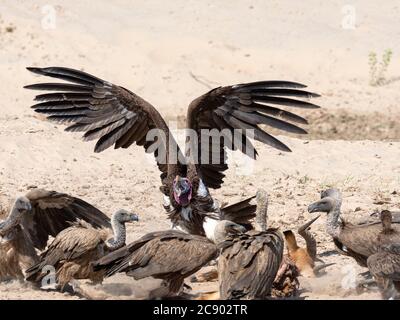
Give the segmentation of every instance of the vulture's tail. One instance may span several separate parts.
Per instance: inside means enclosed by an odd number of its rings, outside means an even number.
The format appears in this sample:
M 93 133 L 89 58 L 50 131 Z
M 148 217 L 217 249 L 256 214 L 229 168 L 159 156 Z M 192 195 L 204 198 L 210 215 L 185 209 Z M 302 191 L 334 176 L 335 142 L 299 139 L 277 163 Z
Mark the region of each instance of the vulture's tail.
M 250 202 L 256 197 L 254 196 L 246 199 L 228 206 L 221 208 L 221 215 L 220 220 L 228 220 L 247 226 L 251 226 L 250 220 L 256 217 L 256 208 L 257 208 L 256 204 Z

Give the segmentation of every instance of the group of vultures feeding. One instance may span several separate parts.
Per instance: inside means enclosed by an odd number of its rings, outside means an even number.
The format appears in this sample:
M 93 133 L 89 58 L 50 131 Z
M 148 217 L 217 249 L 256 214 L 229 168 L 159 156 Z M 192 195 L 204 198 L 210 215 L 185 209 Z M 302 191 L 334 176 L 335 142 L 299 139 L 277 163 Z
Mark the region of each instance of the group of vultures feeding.
M 126 244 L 126 224 L 140 220 L 138 214 L 122 209 L 112 213 L 111 218 L 92 205 L 71 195 L 36 188 L 16 199 L 6 218 L 0 222 L 0 282 L 15 279 L 28 282 L 35 290 L 49 290 L 44 286 L 49 278 L 54 279 L 53 289 L 83 295 L 78 279 L 85 279 L 94 284 L 101 284 L 105 278 L 123 273 L 137 280 L 149 277 L 159 279 L 160 285 L 149 293 L 148 298 L 239 299 L 271 299 L 297 297 L 300 291 L 299 276 L 318 277 L 328 273 L 328 265 L 317 256 L 317 242 L 310 230 L 312 224 L 319 216 L 310 215 L 310 220 L 295 231 L 268 226 L 268 193 L 262 189 L 242 201 L 229 205 L 220 205 L 212 196 L 210 189 L 221 189 L 227 168 L 227 149 L 236 150 L 254 159 L 258 155 L 250 140 L 256 140 L 282 151 L 291 151 L 287 146 L 267 132 L 265 128 L 271 127 L 290 133 L 307 134 L 299 125 L 307 124 L 307 120 L 280 107 L 313 109 L 319 107 L 308 100 L 319 95 L 304 90 L 304 84 L 286 81 L 262 81 L 215 88 L 189 103 L 185 127 L 198 134 L 186 139 L 185 152 L 182 152 L 162 116 L 152 105 L 129 90 L 81 71 L 60 67 L 37 68 L 31 67 L 27 69 L 37 75 L 64 80 L 29 85 L 24 88 L 48 91 L 35 97 L 34 111 L 46 115 L 49 120 L 68 125 L 65 131 L 84 132 L 83 140 L 97 140 L 94 151 L 100 152 L 110 147 L 127 148 L 135 143 L 154 155 L 160 172 L 162 197 L 160 204 L 171 223 L 169 230 L 156 230 Z M 321 199 L 308 206 L 309 213 L 326 212 L 326 231 L 331 237 L 339 253 L 354 258 L 357 263 L 369 269 L 366 280 L 377 285 L 384 299 L 397 299 L 400 288 L 400 217 L 386 210 L 371 215 L 366 221 L 353 224 L 340 219 L 342 198 L 339 189 L 329 189 L 321 192 Z M 189 283 L 203 280 L 218 281 L 220 289 L 207 295 L 197 295 L 189 289 Z M 222 132 L 219 140 L 201 139 L 203 130 Z M 210 270 L 201 277 L 197 272 L 206 265 Z M 161 132 L 155 139 L 149 139 L 150 130 Z M 298 236 L 304 239 L 305 247 L 298 246 Z

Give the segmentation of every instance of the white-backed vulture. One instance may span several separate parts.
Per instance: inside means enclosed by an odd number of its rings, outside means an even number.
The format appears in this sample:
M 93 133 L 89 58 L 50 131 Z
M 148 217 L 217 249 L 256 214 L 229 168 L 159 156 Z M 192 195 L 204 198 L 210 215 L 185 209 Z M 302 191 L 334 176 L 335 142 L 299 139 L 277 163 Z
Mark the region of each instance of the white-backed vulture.
M 257 206 L 256 229 L 239 234 L 230 235 L 221 238 L 216 235 L 216 239 L 221 252 L 218 261 L 218 268 L 220 288 L 220 295 L 221 299 L 265 299 L 269 297 L 271 293 L 272 286 L 282 261 L 284 245 L 283 235 L 276 229 L 267 229 L 267 214 L 268 198 L 265 192 L 259 190 L 257 193 Z M 216 234 L 221 234 L 218 229 L 221 224 L 217 224 Z
M 0 222 L 0 281 L 18 278 L 23 281 L 25 270 L 34 264 L 39 260 L 35 249 L 42 250 L 46 247 L 49 236 L 55 236 L 64 229 L 70 226 L 70 223 L 81 219 L 86 221 L 97 228 L 110 226 L 110 221 L 108 217 L 96 208 L 80 199 L 61 193 L 39 189 L 34 189 L 23 196 L 17 198 L 8 216 L 5 220 Z
M 55 268 L 55 283 L 62 290 L 75 279 L 89 279 L 94 283 L 100 283 L 103 279 L 103 272 L 94 272 L 92 266 L 92 262 L 102 257 L 111 251 L 119 249 L 125 245 L 126 237 L 126 230 L 125 223 L 129 222 L 138 221 L 138 216 L 121 209 L 114 213 L 111 218 L 112 232 L 112 237 L 110 238 L 110 229 L 96 229 L 84 221 L 78 221 L 68 228 L 60 232 L 51 243 L 46 251 L 41 254 L 39 262 L 27 270 L 26 280 L 36 283 L 41 283 L 42 279 L 47 275 L 49 265 Z
M 177 230 L 164 230 L 150 233 L 122 248 L 111 253 L 94 263 L 94 270 L 104 270 L 107 277 L 111 276 L 119 272 L 123 272 L 137 280 L 148 277 L 163 279 L 163 286 L 151 293 L 150 298 L 161 298 L 178 296 L 181 292 L 182 286 L 185 278 L 190 276 L 213 259 L 217 258 L 218 252 L 215 244 L 205 237 L 201 236 L 193 235 Z M 241 231 L 246 229 L 242 226 L 229 222 L 232 227 L 232 231 L 237 228 Z
M 67 81 L 69 83 L 45 83 L 29 85 L 24 88 L 37 90 L 56 91 L 38 95 L 34 99 L 40 103 L 31 106 L 35 111 L 47 115 L 49 120 L 69 124 L 65 131 L 84 132 L 84 140 L 97 140 L 94 151 L 100 152 L 114 145 L 115 148 L 127 148 L 135 142 L 149 153 L 154 153 L 161 176 L 162 185 L 160 189 L 164 196 L 164 205 L 173 224 L 191 234 L 205 235 L 204 225 L 210 218 L 218 220 L 226 219 L 209 193 L 209 188 L 217 189 L 221 187 L 228 166 L 226 160 L 226 148 L 240 151 L 255 159 L 257 154 L 249 139 L 250 137 L 283 151 L 291 151 L 288 147 L 258 126 L 262 124 L 288 132 L 299 134 L 307 134 L 305 130 L 292 123 L 307 124 L 307 120 L 291 112 L 278 108 L 279 106 L 305 108 L 320 108 L 316 105 L 294 97 L 308 99 L 319 95 L 303 90 L 306 86 L 299 83 L 284 81 L 263 81 L 220 87 L 214 89 L 192 101 L 189 105 L 186 120 L 186 127 L 196 136 L 188 136 L 187 142 L 188 154 L 184 157 L 162 116 L 151 104 L 127 89 L 81 71 L 62 67 L 51 67 L 43 68 L 29 67 L 28 70 L 34 73 Z M 252 217 L 253 212 L 244 206 L 238 214 Z M 156 138 L 153 135 L 153 129 L 157 130 Z M 239 216 L 230 214 L 230 219 Z
M 294 234 L 291 230 L 284 231 L 283 233 L 285 237 L 286 246 L 289 258 L 290 258 L 299 270 L 300 274 L 307 277 L 311 277 L 318 276 L 321 270 L 333 264 L 322 264 L 318 265 L 314 264 L 318 261 L 322 262 L 317 257 L 317 243 L 314 237 L 308 229 L 320 216 L 317 216 L 298 228 L 298 234 L 304 239 L 306 244 L 306 248 L 299 247 L 296 238 Z
M 326 232 L 332 236 L 333 240 L 338 251 L 343 254 L 353 257 L 360 266 L 367 267 L 367 260 L 369 256 L 377 252 L 379 247 L 377 239 L 382 230 L 382 225 L 380 221 L 355 225 L 340 219 L 340 211 L 342 200 L 341 192 L 337 189 L 329 189 L 321 192 L 321 200 L 315 202 L 309 205 L 308 210 L 310 213 L 317 212 L 327 212 Z M 380 245 L 396 243 L 400 243 L 400 222 L 392 223 L 392 227 L 396 232 L 385 237 L 385 242 Z
M 382 223 L 382 230 L 377 239 L 378 245 L 379 247 L 378 252 L 368 257 L 367 262 L 368 268 L 375 279 L 380 289 L 383 299 L 400 299 L 400 243 L 391 243 L 391 237 L 394 233 L 398 233 L 398 231 L 392 228 L 392 216 L 391 212 L 387 210 L 383 210 L 380 215 Z

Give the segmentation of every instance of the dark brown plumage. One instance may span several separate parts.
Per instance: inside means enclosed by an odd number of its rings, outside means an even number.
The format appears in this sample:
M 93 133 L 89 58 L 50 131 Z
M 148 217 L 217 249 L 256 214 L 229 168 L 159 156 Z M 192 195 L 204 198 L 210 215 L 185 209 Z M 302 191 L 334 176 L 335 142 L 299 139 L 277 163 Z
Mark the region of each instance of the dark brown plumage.
M 199 269 L 217 256 L 217 249 L 215 245 L 205 237 L 192 235 L 176 230 L 168 230 L 150 233 L 122 248 L 111 253 L 94 263 L 94 269 L 100 271 L 104 270 L 107 277 L 111 276 L 119 272 L 124 272 L 128 275 L 136 279 L 141 279 L 147 277 L 152 277 L 164 280 L 165 286 L 164 290 L 158 290 L 152 293 L 152 298 L 157 298 L 167 296 L 175 296 L 180 292 L 184 279 L 198 271 Z
M 44 250 L 47 244 L 49 236 L 55 237 L 58 233 L 70 226 L 71 223 L 80 219 L 86 221 L 97 228 L 110 226 L 110 219 L 99 210 L 82 200 L 71 196 L 53 191 L 48 191 L 40 189 L 36 189 L 27 193 L 26 196 L 17 198 L 14 205 L 6 219 L 0 223 L 0 280 L 11 278 L 16 278 L 23 279 L 23 275 L 26 269 L 38 262 L 38 257 L 35 249 Z
M 378 248 L 378 252 L 368 257 L 367 262 L 368 267 L 378 284 L 384 299 L 395 299 L 400 297 L 400 242 L 391 242 L 393 234 L 398 234 L 398 230 L 392 228 L 392 215 L 390 211 L 385 210 L 381 212 L 382 230 L 377 239 Z
M 217 241 L 218 246 L 221 250 L 218 262 L 218 267 L 221 299 L 265 299 L 270 296 L 273 283 L 275 279 L 282 260 L 284 244 L 283 237 L 280 231 L 276 229 L 266 229 L 267 201 L 267 197 L 266 193 L 262 191 L 257 191 L 257 230 L 253 230 L 240 234 L 229 235 L 222 241 Z
M 308 207 L 308 212 L 327 212 L 327 223 L 326 225 L 327 231 L 332 237 L 337 248 L 340 253 L 353 257 L 360 266 L 367 267 L 367 260 L 369 256 L 377 252 L 379 247 L 377 240 L 382 231 L 382 225 L 380 221 L 355 225 L 340 219 L 340 209 L 342 200 L 340 191 L 336 189 L 329 189 L 321 193 L 321 200 L 315 202 Z M 400 222 L 392 223 L 392 228 L 397 232 L 387 235 L 383 244 L 400 243 Z
M 248 128 L 254 131 L 254 139 L 284 151 L 291 151 L 288 147 L 258 126 L 263 124 L 288 132 L 304 134 L 305 130 L 292 123 L 307 124 L 306 119 L 277 107 L 282 106 L 304 108 L 317 108 L 317 105 L 296 98 L 311 98 L 319 95 L 302 90 L 305 86 L 301 84 L 287 81 L 263 81 L 216 88 L 194 100 L 189 106 L 187 116 L 187 128 L 192 129 L 198 136 L 194 139 L 188 139 L 189 153 L 184 157 L 164 120 L 156 109 L 146 101 L 129 90 L 81 71 L 59 67 L 28 68 L 31 72 L 67 81 L 69 83 L 45 83 L 26 86 L 27 89 L 54 91 L 36 96 L 35 100 L 40 102 L 31 107 L 37 112 L 46 114 L 50 120 L 69 124 L 67 131 L 83 131 L 85 140 L 97 140 L 94 152 L 100 152 L 114 145 L 115 148 L 126 148 L 135 143 L 145 148 L 146 152 L 154 153 L 161 175 L 162 184 L 161 189 L 167 200 L 165 207 L 173 224 L 193 234 L 205 235 L 203 224 L 207 213 L 219 213 L 219 209 L 209 193 L 208 188 L 220 188 L 228 166 L 226 162 L 226 148 L 245 152 L 247 146 L 251 146 Z M 226 144 L 211 143 L 210 135 L 206 134 L 207 141 L 200 139 L 204 129 L 211 129 L 224 134 Z M 146 135 L 152 133 L 155 128 L 161 135 L 154 141 Z M 256 159 L 256 152 L 248 155 Z M 176 180 L 177 176 L 185 178 Z M 235 140 L 235 129 L 238 136 Z M 214 154 L 214 161 L 210 160 Z

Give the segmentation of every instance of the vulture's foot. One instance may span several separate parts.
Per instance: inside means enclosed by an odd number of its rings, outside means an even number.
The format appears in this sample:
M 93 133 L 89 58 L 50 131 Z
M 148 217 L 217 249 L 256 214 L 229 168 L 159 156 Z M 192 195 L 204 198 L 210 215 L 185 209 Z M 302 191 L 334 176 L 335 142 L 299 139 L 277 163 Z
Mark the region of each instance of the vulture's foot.
M 356 286 L 356 290 L 358 294 L 362 294 L 361 293 L 366 290 L 376 289 L 374 290 L 378 289 L 377 284 L 375 280 L 371 278 L 372 279 L 364 279 L 357 282 Z

